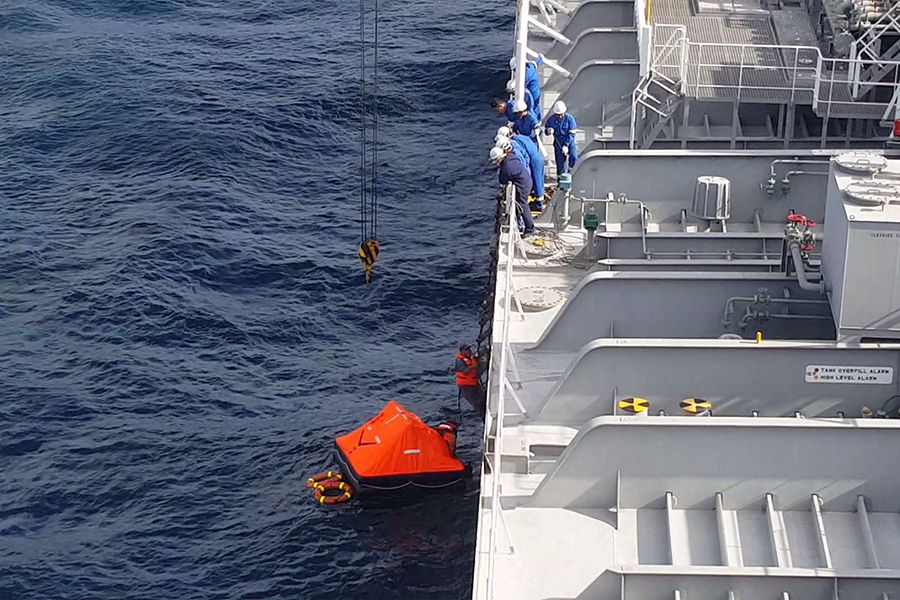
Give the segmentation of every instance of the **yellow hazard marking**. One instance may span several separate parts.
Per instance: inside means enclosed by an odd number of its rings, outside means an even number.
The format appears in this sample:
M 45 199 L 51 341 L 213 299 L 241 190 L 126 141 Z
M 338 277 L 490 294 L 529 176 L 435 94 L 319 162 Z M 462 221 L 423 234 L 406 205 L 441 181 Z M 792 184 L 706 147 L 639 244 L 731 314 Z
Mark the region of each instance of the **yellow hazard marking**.
M 619 409 L 632 413 L 641 413 L 649 410 L 649 401 L 643 398 L 634 397 L 632 398 L 627 398 L 619 401 L 618 404 Z
M 371 238 L 361 242 L 358 252 L 359 257 L 364 267 L 367 284 L 370 281 L 373 267 L 378 258 L 380 250 L 378 239 Z
M 681 401 L 680 406 L 683 411 L 690 414 L 696 414 L 710 411 L 712 408 L 712 404 L 708 401 L 701 399 L 689 398 Z

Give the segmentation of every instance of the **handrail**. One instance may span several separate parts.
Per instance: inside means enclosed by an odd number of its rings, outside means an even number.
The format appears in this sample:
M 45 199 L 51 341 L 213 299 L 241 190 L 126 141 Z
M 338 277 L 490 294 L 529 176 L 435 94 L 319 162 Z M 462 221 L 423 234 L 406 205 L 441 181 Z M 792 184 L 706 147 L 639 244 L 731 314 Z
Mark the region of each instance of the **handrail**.
M 737 44 L 710 42 L 693 42 L 686 38 L 679 38 L 681 25 L 655 24 L 657 37 L 668 28 L 676 28 L 665 43 L 652 46 L 648 74 L 664 75 L 661 69 L 674 69 L 681 81 L 684 90 L 698 93 L 702 90 L 731 90 L 739 100 L 749 91 L 784 93 L 786 101 L 794 102 L 798 92 L 812 92 L 812 106 L 816 111 L 830 112 L 834 104 L 885 108 L 890 104 L 883 101 L 860 101 L 853 92 L 862 83 L 869 88 L 888 88 L 895 90 L 900 82 L 900 62 L 859 57 L 847 59 L 824 57 L 819 48 L 814 46 Z M 874 66 L 895 68 L 896 75 L 891 79 L 867 82 L 861 82 L 859 75 Z M 734 82 L 711 79 L 705 82 L 700 75 L 711 69 L 716 69 L 723 73 L 733 72 Z M 767 80 L 751 77 L 752 73 L 761 76 L 767 72 L 784 78 L 783 83 L 772 84 L 771 77 Z M 677 65 L 672 58 L 678 48 L 683 51 Z M 719 58 L 711 58 L 714 49 Z
M 666 118 L 665 114 L 646 102 L 645 98 L 654 98 L 649 93 L 650 85 L 655 83 L 671 93 L 677 93 L 677 89 L 684 80 L 684 73 L 686 58 L 686 28 L 681 25 L 660 24 L 653 27 L 664 33 L 668 28 L 672 29 L 665 43 L 658 45 L 653 45 L 648 49 L 650 63 L 646 72 L 632 93 L 632 100 L 629 141 L 629 147 L 634 150 L 637 146 L 637 138 L 639 123 L 638 115 L 639 105 L 655 113 L 658 118 Z M 666 62 L 676 50 L 681 50 L 677 57 L 678 61 L 676 65 L 671 65 Z M 664 68 L 676 68 L 675 80 L 660 70 Z M 676 89 L 671 89 L 659 80 L 665 81 Z M 640 126 L 643 130 L 644 119 L 641 118 Z
M 499 371 L 495 376 L 499 380 L 496 410 L 494 443 L 491 492 L 488 567 L 487 579 L 489 587 L 487 599 L 492 600 L 495 595 L 495 576 L 497 545 L 497 529 L 501 507 L 499 502 L 500 488 L 500 478 L 503 442 L 503 425 L 505 410 L 505 399 L 507 388 L 507 370 L 508 366 L 510 318 L 512 291 L 513 258 L 515 251 L 515 234 L 517 230 L 515 188 L 509 183 L 506 190 L 506 202 L 508 217 L 507 223 L 509 228 L 507 233 L 504 296 L 504 308 L 500 342 L 500 356 Z M 486 440 L 489 432 L 486 432 Z

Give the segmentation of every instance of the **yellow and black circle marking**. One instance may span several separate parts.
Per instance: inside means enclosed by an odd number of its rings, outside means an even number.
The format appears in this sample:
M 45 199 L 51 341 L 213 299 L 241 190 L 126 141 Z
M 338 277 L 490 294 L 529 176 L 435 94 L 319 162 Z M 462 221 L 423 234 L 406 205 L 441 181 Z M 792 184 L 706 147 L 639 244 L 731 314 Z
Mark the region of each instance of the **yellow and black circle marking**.
M 697 398 L 688 398 L 680 401 L 680 406 L 683 411 L 689 414 L 695 415 L 709 412 L 712 409 L 712 405 L 709 401 Z
M 379 256 L 379 243 L 377 239 L 371 238 L 361 242 L 358 252 L 359 257 L 364 267 L 367 282 L 370 280 L 372 269 Z
M 618 404 L 619 409 L 629 413 L 636 414 L 642 413 L 649 410 L 649 401 L 643 398 L 635 397 L 631 397 L 619 401 Z

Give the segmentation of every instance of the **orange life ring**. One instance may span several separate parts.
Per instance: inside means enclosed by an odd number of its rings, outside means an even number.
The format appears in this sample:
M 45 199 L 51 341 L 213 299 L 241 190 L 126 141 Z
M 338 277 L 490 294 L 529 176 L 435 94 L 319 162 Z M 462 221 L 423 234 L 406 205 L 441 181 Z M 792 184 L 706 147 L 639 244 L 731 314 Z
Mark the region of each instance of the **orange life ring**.
M 320 481 L 315 484 L 314 500 L 321 504 L 333 504 L 344 503 L 352 499 L 353 489 L 349 483 L 344 482 L 337 478 L 333 478 Z M 339 494 L 330 494 L 326 493 L 337 490 Z
M 342 480 L 342 474 L 338 472 L 329 470 L 325 472 L 319 473 L 309 478 L 306 483 L 306 487 L 311 489 L 316 488 L 318 483 L 331 479 Z

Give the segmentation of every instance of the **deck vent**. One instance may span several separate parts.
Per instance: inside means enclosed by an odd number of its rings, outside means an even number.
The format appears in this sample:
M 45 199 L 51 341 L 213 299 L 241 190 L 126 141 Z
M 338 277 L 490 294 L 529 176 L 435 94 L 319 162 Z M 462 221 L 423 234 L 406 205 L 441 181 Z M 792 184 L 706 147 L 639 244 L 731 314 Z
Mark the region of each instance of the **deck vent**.
M 885 169 L 887 165 L 887 159 L 883 156 L 878 154 L 863 152 L 845 152 L 835 156 L 830 160 L 838 167 L 846 172 L 875 174 Z
M 560 291 L 550 288 L 542 286 L 530 286 L 517 289 L 517 294 L 524 309 L 534 311 L 541 311 L 549 309 L 563 302 L 565 296 Z
M 730 218 L 731 199 L 730 190 L 730 181 L 724 177 L 712 176 L 699 176 L 696 181 L 691 209 L 691 215 L 699 219 L 723 221 Z

